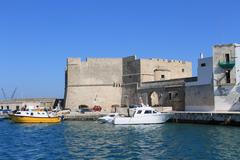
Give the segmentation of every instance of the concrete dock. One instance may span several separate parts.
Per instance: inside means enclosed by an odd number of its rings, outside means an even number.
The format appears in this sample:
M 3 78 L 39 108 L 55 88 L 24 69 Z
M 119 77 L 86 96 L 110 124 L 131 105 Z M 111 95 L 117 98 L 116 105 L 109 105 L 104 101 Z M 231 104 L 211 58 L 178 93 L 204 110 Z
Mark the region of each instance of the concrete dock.
M 240 126 L 240 112 L 170 112 L 173 114 L 169 122 L 178 123 L 190 123 L 207 124 L 211 124 L 230 125 L 235 125 Z M 82 114 L 78 112 L 71 112 L 70 114 L 66 114 L 64 117 L 64 120 L 69 121 L 95 121 L 100 117 L 107 115 L 107 113 L 88 113 Z
M 106 113 L 84 113 L 84 114 L 77 112 L 72 112 L 69 114 L 65 114 L 64 116 L 64 120 L 69 121 L 95 121 L 99 118 L 104 116 L 108 114 Z
M 173 112 L 173 115 L 171 119 L 170 118 L 170 122 L 183 123 L 193 123 L 208 124 L 212 124 L 231 125 L 239 125 L 240 127 L 240 112 Z

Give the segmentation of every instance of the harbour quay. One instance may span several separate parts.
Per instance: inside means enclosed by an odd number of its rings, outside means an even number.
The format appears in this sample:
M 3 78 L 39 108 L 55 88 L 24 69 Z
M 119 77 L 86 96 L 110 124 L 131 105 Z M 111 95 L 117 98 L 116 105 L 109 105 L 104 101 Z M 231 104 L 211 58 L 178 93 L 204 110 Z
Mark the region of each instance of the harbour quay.
M 173 112 L 173 114 L 169 122 L 178 123 L 190 123 L 207 124 L 212 124 L 229 125 L 233 125 L 240 126 L 240 113 L 238 112 L 189 112 L 183 111 L 185 112 Z
M 96 112 L 88 113 L 84 113 L 84 114 L 76 112 L 72 112 L 69 114 L 65 114 L 64 116 L 64 120 L 67 121 L 95 121 L 99 118 L 107 115 L 107 113 L 94 113 Z
M 227 125 L 229 125 L 240 126 L 240 113 L 238 112 L 196 112 L 176 111 L 174 112 L 166 112 L 172 114 L 171 118 L 167 122 L 174 123 L 187 123 L 206 124 Z M 93 113 L 95 112 L 82 114 L 77 112 L 70 112 L 72 113 L 64 115 L 64 120 L 67 121 L 95 121 L 99 118 L 107 115 L 107 113 Z M 127 116 L 126 113 L 125 111 L 125 115 Z

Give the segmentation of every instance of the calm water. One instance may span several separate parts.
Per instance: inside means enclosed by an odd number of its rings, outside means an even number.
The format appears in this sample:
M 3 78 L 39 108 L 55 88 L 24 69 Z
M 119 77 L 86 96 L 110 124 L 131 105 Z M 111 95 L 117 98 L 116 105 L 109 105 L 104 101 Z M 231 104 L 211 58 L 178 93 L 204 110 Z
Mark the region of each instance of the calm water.
M 116 126 L 104 124 L 99 124 L 95 122 L 67 122 L 52 125 L 46 124 L 16 124 L 5 120 L 0 122 L 0 159 L 67 159 L 142 159 L 146 160 L 153 159 L 174 159 L 178 160 L 206 159 L 240 159 L 240 127 L 232 127 L 208 125 L 178 124 L 167 123 L 162 125 L 128 126 Z

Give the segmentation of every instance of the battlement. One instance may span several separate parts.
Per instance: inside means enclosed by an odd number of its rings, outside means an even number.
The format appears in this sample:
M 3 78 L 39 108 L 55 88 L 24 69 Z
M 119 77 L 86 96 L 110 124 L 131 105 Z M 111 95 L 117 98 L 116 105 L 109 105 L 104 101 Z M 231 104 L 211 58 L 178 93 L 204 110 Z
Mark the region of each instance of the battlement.
M 218 44 L 214 45 L 215 48 L 228 47 L 232 47 L 232 46 L 236 47 L 240 47 L 240 44 L 236 43 L 231 43 L 229 44 Z
M 81 63 L 81 59 L 79 58 L 67 58 L 67 65 L 77 65 Z
M 177 63 L 182 64 L 191 63 L 191 62 L 179 60 L 169 59 L 165 59 L 153 58 L 150 58 L 146 59 L 139 59 L 141 60 L 145 61 L 143 60 L 150 61 L 162 62 L 171 63 Z

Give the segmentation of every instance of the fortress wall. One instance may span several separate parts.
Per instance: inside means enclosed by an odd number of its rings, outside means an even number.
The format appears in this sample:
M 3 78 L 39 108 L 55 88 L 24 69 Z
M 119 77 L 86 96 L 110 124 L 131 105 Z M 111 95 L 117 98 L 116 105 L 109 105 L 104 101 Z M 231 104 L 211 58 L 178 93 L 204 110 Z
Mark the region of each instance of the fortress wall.
M 188 111 L 214 111 L 214 95 L 213 88 L 212 84 L 208 84 L 210 85 L 204 85 L 186 86 L 185 89 L 185 110 Z
M 141 66 L 141 82 L 155 81 L 154 80 L 154 70 L 158 69 L 163 70 L 163 75 L 165 75 L 165 79 L 161 79 L 164 80 L 175 79 L 188 77 L 192 77 L 192 63 L 190 62 L 181 61 L 173 60 L 152 59 L 142 59 L 140 60 Z M 166 72 L 168 72 L 167 76 L 166 73 Z
M 138 102 L 137 93 L 137 86 L 139 85 L 140 81 L 140 61 L 138 58 L 137 60 L 135 56 L 129 56 L 131 57 L 127 57 L 123 58 L 123 84 L 122 101 L 122 105 L 126 105 L 135 104 Z
M 67 104 L 68 108 L 70 108 L 73 110 L 77 110 L 79 109 L 79 105 L 87 105 L 91 108 L 96 105 L 100 105 L 103 109 L 103 110 L 110 111 L 112 105 L 115 104 L 120 105 L 121 103 L 121 99 L 122 89 L 121 87 L 105 86 L 87 86 L 85 87 L 69 87 L 68 89 Z
M 70 108 L 74 110 L 78 109 L 80 105 L 87 105 L 91 108 L 95 105 L 100 105 L 106 110 L 110 110 L 112 105 L 124 105 L 135 104 L 139 102 L 138 89 L 142 82 L 150 81 L 154 81 L 154 70 L 158 68 L 168 70 L 169 74 L 168 79 L 182 78 L 187 77 L 191 77 L 192 73 L 192 67 L 190 62 L 175 61 L 171 61 L 158 59 L 138 59 L 134 56 L 130 56 L 123 58 L 90 58 L 85 61 L 82 61 L 78 58 L 68 58 L 67 63 L 66 77 L 65 92 L 65 107 Z M 160 74 L 156 74 L 161 76 L 161 70 L 160 70 Z M 184 69 L 184 72 L 181 70 Z
M 91 108 L 95 105 L 99 105 L 105 108 L 109 108 L 113 104 L 121 104 L 122 88 L 119 86 L 122 82 L 122 59 L 120 58 L 113 59 L 107 58 L 91 58 L 84 62 L 82 62 L 77 58 L 69 58 L 67 61 L 66 80 L 65 107 L 74 109 L 78 109 L 79 105 L 87 105 Z

